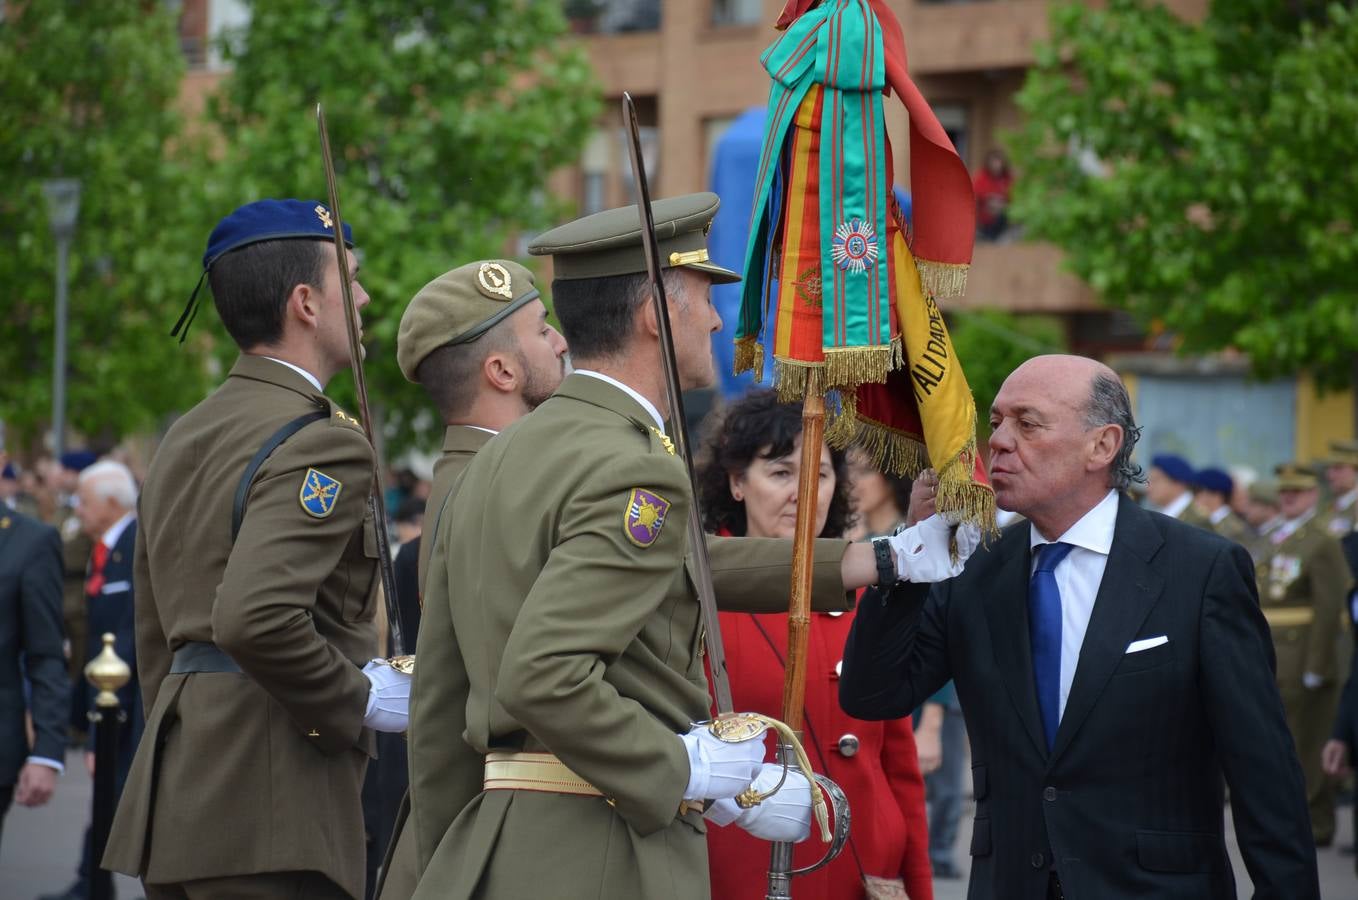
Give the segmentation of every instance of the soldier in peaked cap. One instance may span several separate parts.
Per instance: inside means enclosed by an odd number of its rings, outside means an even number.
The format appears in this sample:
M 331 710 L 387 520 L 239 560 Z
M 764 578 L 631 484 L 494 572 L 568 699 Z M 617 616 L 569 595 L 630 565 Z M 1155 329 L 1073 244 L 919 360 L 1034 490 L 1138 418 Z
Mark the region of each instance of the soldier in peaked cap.
M 349 272 L 338 271 L 331 214 L 311 201 L 267 200 L 245 205 L 221 221 L 211 234 L 203 263 L 218 313 L 241 353 L 222 386 L 172 425 L 149 468 L 141 498 L 135 557 L 137 658 L 148 722 L 117 812 L 103 865 L 142 878 L 149 898 L 362 898 L 364 878 L 360 788 L 377 730 L 403 730 L 408 682 L 391 667 L 375 663 L 376 532 L 365 505 L 372 475 L 373 452 L 356 419 L 322 393 L 325 381 L 351 364 L 340 278 L 349 278 L 358 309 L 368 304 L 351 256 Z M 191 318 L 196 290 L 180 326 Z
M 592 215 L 541 235 L 529 252 L 554 256 L 553 303 L 577 368 L 548 400 L 488 442 L 464 471 L 432 540 L 412 710 L 411 793 L 419 881 L 416 898 L 628 897 L 701 898 L 708 895 L 704 808 L 765 839 L 798 840 L 808 834 L 810 793 L 799 775 L 768 801 L 744 811 L 729 800 L 752 783 L 771 784 L 762 740 L 722 743 L 695 722 L 709 717 L 698 606 L 686 560 L 691 485 L 666 430 L 667 403 L 637 207 Z M 653 203 L 681 388 L 703 387 L 714 378 L 710 337 L 721 325 L 709 298 L 710 283 L 738 278 L 708 260 L 703 236 L 719 204 L 713 194 L 695 194 Z M 786 610 L 791 557 L 789 541 L 718 537 L 709 543 L 718 603 L 747 611 Z M 822 540 L 815 548 L 813 607 L 845 609 L 849 589 L 922 572 L 923 557 L 949 564 L 946 542 L 923 551 L 917 565 L 887 552 L 880 576 L 873 547 Z M 442 644 L 441 659 L 462 659 L 462 667 L 429 666 L 428 658 Z M 446 730 L 455 719 L 466 723 L 460 735 Z
M 1337 653 L 1341 633 L 1347 626 L 1346 599 L 1352 580 L 1340 543 L 1328 533 L 1317 515 L 1318 482 L 1310 468 L 1289 462 L 1276 468 L 1281 523 L 1267 534 L 1267 546 L 1258 563 L 1257 576 L 1261 606 L 1270 626 L 1275 649 L 1277 681 L 1304 771 L 1313 835 L 1318 845 L 1329 845 L 1335 830 L 1334 790 L 1321 769 L 1321 753 L 1334 719 L 1342 675 Z
M 405 378 L 422 386 L 446 425 L 442 455 L 436 464 L 425 516 L 429 540 L 416 538 L 410 551 L 418 553 L 418 584 L 423 585 L 437 520 L 448 515 L 444 500 L 475 454 L 491 437 L 542 403 L 560 384 L 565 375 L 566 342 L 547 320 L 547 311 L 530 271 L 510 259 L 471 262 L 441 275 L 422 288 L 406 307 L 397 336 L 397 359 Z M 465 729 L 465 703 L 427 697 L 432 712 L 425 725 L 434 739 L 417 746 L 442 758 L 437 770 L 466 774 L 464 782 L 442 779 L 435 788 L 468 801 L 480 790 L 480 756 L 458 738 Z M 417 880 L 413 830 L 398 816 L 379 890 L 382 900 L 411 897 Z M 455 641 L 426 642 L 417 670 L 440 673 L 439 687 L 465 694 L 465 678 L 447 677 L 466 670 Z M 428 605 L 430 628 L 445 632 L 449 627 L 447 604 Z M 379 757 L 379 768 L 386 766 L 390 753 Z M 400 765 L 405 766 L 405 747 L 400 748 Z
M 1325 476 L 1332 498 L 1323 514 L 1325 526 L 1331 535 L 1341 539 L 1358 528 L 1358 441 L 1332 441 L 1329 455 L 1325 461 Z

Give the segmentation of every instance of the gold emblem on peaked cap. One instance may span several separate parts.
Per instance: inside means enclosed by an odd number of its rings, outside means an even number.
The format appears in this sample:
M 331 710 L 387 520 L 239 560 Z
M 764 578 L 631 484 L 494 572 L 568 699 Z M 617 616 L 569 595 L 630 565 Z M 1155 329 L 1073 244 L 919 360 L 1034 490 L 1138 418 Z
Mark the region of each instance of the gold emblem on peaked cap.
M 318 204 L 314 209 L 324 228 L 330 229 L 333 228 L 333 222 L 330 212 L 322 205 Z
M 482 293 L 492 298 L 501 297 L 507 300 L 513 300 L 513 293 L 510 274 L 504 266 L 498 263 L 489 262 L 480 264 L 477 274 L 477 283 Z

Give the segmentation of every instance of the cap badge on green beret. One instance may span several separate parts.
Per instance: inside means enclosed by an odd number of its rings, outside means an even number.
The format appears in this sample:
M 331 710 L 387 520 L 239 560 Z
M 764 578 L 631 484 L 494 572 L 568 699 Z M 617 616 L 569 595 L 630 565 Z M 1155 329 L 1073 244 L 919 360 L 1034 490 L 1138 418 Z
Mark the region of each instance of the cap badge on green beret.
M 322 226 L 327 229 L 333 229 L 333 222 L 330 212 L 322 205 L 318 204 L 314 209 L 314 211 L 321 222 Z
M 513 300 L 513 292 L 510 273 L 503 265 L 493 262 L 484 262 L 479 267 L 477 274 L 477 285 L 482 294 L 492 299 L 499 297 L 509 300 Z

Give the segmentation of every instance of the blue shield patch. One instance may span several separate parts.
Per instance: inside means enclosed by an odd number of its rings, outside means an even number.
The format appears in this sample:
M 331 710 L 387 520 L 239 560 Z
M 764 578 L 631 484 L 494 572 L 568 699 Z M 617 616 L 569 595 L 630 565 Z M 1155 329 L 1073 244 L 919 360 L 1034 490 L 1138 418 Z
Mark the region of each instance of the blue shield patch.
M 317 518 L 326 518 L 333 512 L 338 497 L 342 489 L 342 482 L 312 468 L 308 468 L 305 474 L 303 484 L 299 492 L 300 505 L 308 515 Z

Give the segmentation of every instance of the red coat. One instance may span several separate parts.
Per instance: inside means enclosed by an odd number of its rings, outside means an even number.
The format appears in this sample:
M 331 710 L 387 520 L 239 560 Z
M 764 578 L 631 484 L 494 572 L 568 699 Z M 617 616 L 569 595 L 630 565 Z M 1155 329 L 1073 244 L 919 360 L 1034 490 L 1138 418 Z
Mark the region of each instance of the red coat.
M 923 785 L 910 719 L 872 723 L 850 718 L 838 707 L 838 667 L 854 614 L 813 613 L 809 638 L 803 743 L 813 767 L 838 783 L 847 795 L 852 813 L 851 844 L 825 869 L 793 880 L 793 896 L 833 900 L 864 897 L 856 856 L 866 874 L 904 878 L 910 900 L 933 900 Z M 787 615 L 719 614 L 736 710 L 761 712 L 780 718 L 787 637 Z M 765 895 L 770 845 L 734 826 L 708 828 L 708 843 L 713 900 L 757 900 Z M 796 867 L 812 864 L 825 851 L 813 822 L 812 836 L 795 849 Z M 858 751 L 850 757 L 839 751 L 840 738 L 848 734 L 858 738 Z

